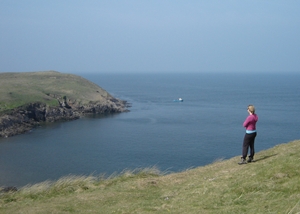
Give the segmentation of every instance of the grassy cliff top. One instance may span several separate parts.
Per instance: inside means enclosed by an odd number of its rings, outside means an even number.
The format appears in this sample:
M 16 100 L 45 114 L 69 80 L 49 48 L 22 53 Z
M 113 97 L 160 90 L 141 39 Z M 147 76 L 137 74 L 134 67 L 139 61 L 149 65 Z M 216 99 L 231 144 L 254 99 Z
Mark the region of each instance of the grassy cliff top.
M 66 97 L 80 104 L 84 104 L 93 101 L 100 101 L 109 97 L 111 97 L 107 92 L 97 85 L 79 76 L 71 74 L 67 74 L 54 71 L 46 71 L 42 72 L 0 73 L 0 112 L 22 106 L 34 102 L 40 102 L 45 103 L 51 106 L 55 106 L 58 105 L 58 100 L 53 96 Z
M 255 162 L 238 166 L 239 156 L 228 160 L 218 161 L 209 165 L 188 170 L 183 172 L 163 175 L 154 169 L 142 170 L 135 173 L 127 171 L 122 174 L 105 179 L 91 176 L 69 176 L 54 182 L 46 182 L 26 187 L 15 193 L 7 193 L 0 195 L 0 213 L 122 213 L 190 213 L 194 214 L 205 213 L 282 213 L 295 214 L 300 212 L 300 169 L 299 165 L 300 157 L 300 140 L 282 144 L 256 154 Z

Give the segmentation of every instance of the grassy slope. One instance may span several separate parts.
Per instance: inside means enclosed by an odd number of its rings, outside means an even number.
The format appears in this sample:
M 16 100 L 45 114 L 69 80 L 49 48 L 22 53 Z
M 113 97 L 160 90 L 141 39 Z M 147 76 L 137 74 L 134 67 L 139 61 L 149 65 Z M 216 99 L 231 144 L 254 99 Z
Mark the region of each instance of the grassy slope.
M 32 102 L 42 102 L 52 106 L 59 105 L 56 99 L 47 94 L 54 94 L 71 99 L 83 104 L 92 101 L 98 101 L 110 95 L 104 90 L 95 84 L 81 77 L 74 75 L 61 73 L 53 71 L 47 71 L 43 72 L 33 72 L 11 73 L 0 73 L 0 112 L 3 111 L 12 109 L 26 104 Z
M 300 213 L 300 169 L 299 165 L 300 157 L 300 140 L 280 145 L 271 149 L 257 153 L 256 162 L 244 165 L 238 165 L 239 157 L 235 157 L 231 159 L 214 163 L 206 166 L 188 170 L 183 172 L 164 175 L 158 175 L 154 169 L 137 173 L 126 173 L 107 179 L 96 179 L 92 177 L 77 177 L 65 178 L 53 183 L 46 182 L 29 187 L 25 187 L 17 193 L 7 194 L 0 197 L 0 213 L 155 213 L 236 213 Z

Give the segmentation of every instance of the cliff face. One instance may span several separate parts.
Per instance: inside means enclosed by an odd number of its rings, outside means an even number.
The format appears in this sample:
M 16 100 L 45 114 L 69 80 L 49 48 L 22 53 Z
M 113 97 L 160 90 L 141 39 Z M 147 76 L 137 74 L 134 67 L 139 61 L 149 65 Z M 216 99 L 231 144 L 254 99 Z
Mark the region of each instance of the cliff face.
M 45 104 L 41 103 L 32 103 L 26 106 L 18 108 L 14 110 L 7 114 L 0 116 L 0 137 L 7 137 L 23 133 L 28 131 L 37 126 L 42 122 L 46 122 L 65 121 L 79 119 L 82 115 L 91 113 L 98 114 L 105 114 L 126 112 L 128 105 L 126 101 L 122 101 L 118 99 L 112 98 L 112 99 L 100 102 L 92 102 L 86 105 L 81 105 L 81 106 L 66 102 L 61 102 L 59 107 L 51 107 Z

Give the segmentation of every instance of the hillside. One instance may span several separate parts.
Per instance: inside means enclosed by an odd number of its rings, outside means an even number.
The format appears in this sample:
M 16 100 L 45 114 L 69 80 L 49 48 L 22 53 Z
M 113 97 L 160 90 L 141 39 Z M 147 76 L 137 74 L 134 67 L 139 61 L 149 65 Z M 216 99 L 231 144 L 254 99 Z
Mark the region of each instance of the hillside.
M 4 193 L 0 196 L 0 213 L 106 213 L 174 213 L 178 214 L 187 213 L 195 214 L 204 213 L 280 213 L 295 214 L 300 212 L 300 169 L 299 165 L 300 155 L 300 140 L 282 144 L 256 154 L 255 162 L 238 166 L 239 156 L 228 160 L 218 161 L 209 165 L 187 170 L 183 172 L 164 175 L 154 168 L 134 171 L 127 171 L 120 175 L 108 178 L 88 176 L 71 176 L 63 178 L 55 182 L 46 181 L 42 183 L 25 187 L 16 192 Z
M 33 102 L 42 102 L 52 106 L 59 106 L 58 97 L 62 100 L 64 96 L 80 104 L 86 104 L 92 101 L 103 101 L 113 97 L 106 92 L 106 91 L 95 84 L 77 75 L 60 73 L 55 71 L 47 71 L 43 72 L 33 72 L 11 73 L 0 73 L 0 111 L 16 108 Z
M 127 111 L 127 107 L 126 102 L 113 97 L 106 91 L 97 85 L 79 76 L 71 74 L 66 74 L 54 71 L 47 71 L 43 72 L 33 72 L 11 73 L 0 73 L 0 137 L 9 136 L 27 131 L 36 125 L 40 122 L 51 122 L 59 120 L 70 120 L 79 118 L 82 114 L 91 113 L 114 113 Z

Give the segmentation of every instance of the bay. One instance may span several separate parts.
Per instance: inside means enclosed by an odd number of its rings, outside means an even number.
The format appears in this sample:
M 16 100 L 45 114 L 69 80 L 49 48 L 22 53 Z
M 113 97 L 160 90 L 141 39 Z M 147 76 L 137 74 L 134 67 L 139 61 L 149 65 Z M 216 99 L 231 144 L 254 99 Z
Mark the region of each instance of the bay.
M 247 104 L 255 104 L 259 120 L 257 125 L 258 133 L 255 146 L 257 152 L 284 143 L 300 138 L 298 131 L 300 119 L 298 115 L 300 87 L 298 83 L 300 75 L 295 73 L 258 73 L 250 74 L 228 73 L 181 73 L 173 74 L 169 73 L 159 74 L 90 74 L 84 72 L 77 74 L 88 79 L 102 87 L 114 96 L 132 103 L 131 112 L 111 115 L 98 115 L 88 116 L 75 121 L 51 123 L 33 130 L 29 133 L 8 138 L 0 138 L 0 186 L 22 186 L 48 180 L 54 180 L 70 174 L 81 175 L 119 173 L 126 169 L 132 170 L 137 168 L 156 167 L 164 172 L 177 172 L 211 163 L 219 159 L 227 159 L 241 154 L 242 141 L 245 131 L 242 124 L 247 115 Z M 183 98 L 185 102 L 172 102 L 179 97 Z

